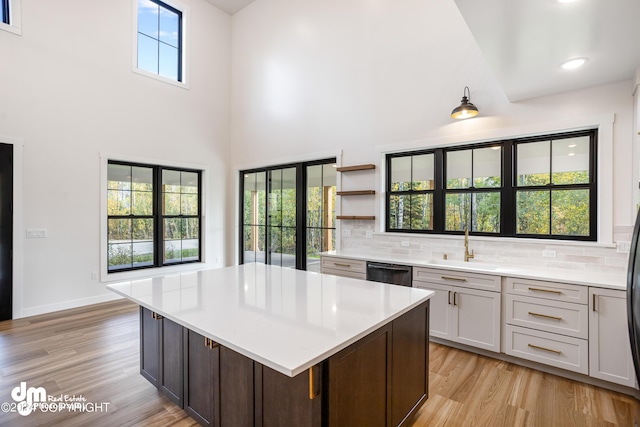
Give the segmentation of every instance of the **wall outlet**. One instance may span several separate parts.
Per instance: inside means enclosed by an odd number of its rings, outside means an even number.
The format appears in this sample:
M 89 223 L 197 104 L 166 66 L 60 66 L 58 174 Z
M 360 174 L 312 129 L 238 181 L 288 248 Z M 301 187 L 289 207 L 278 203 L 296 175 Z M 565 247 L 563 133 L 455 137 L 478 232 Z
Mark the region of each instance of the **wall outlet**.
M 373 238 L 373 231 L 366 231 L 366 238 Z
M 351 237 L 351 230 L 349 229 L 345 229 L 347 230 L 342 230 L 342 236 L 345 237 Z
M 32 239 L 35 238 L 47 238 L 47 229 L 27 229 L 26 232 L 26 238 Z
M 543 250 L 542 255 L 544 257 L 548 257 L 555 258 L 556 256 L 556 251 L 554 250 Z
M 408 241 L 401 241 L 401 246 L 404 247 L 408 247 L 410 246 L 410 242 Z
M 617 252 L 620 253 L 628 253 L 630 252 L 631 242 L 629 241 L 618 241 L 617 244 Z

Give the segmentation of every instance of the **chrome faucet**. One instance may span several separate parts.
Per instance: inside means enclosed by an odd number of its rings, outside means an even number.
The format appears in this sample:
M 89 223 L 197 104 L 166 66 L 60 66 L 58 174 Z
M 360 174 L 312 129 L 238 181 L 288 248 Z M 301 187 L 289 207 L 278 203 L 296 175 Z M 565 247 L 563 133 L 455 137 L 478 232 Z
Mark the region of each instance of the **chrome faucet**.
M 468 229 L 469 228 L 465 227 L 464 244 L 465 249 L 464 256 L 464 261 L 468 263 L 469 259 L 474 259 L 474 254 L 472 249 L 470 253 L 468 248 L 469 244 L 469 234 Z

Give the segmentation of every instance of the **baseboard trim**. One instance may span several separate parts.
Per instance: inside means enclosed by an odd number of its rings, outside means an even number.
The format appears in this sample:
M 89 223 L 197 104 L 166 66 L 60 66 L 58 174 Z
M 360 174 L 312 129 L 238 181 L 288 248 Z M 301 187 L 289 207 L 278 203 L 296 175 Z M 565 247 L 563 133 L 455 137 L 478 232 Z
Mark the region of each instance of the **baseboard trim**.
M 114 293 L 110 293 L 93 297 L 73 300 L 60 303 L 39 306 L 23 309 L 19 316 L 20 317 L 14 317 L 15 319 L 33 316 L 64 310 L 100 303 L 122 299 L 121 296 Z

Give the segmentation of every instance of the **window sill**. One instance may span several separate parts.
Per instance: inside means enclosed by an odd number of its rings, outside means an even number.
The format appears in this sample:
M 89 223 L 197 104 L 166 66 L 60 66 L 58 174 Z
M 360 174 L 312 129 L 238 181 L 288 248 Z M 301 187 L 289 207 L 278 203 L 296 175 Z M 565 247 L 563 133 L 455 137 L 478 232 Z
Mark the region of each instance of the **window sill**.
M 4 23 L 0 23 L 0 30 L 3 30 L 20 36 L 22 35 L 21 28 L 17 26 L 13 25 L 9 25 Z
M 134 73 L 156 80 L 184 89 L 188 90 L 190 89 L 189 85 L 185 82 L 178 81 L 167 78 L 135 67 L 131 69 Z
M 100 282 L 103 283 L 125 281 L 148 278 L 158 276 L 163 276 L 169 274 L 175 274 L 187 272 L 198 271 L 207 268 L 211 268 L 215 267 L 203 262 L 198 262 L 196 263 L 182 264 L 178 265 L 152 268 L 143 269 L 139 270 L 109 273 L 103 271 L 101 275 Z

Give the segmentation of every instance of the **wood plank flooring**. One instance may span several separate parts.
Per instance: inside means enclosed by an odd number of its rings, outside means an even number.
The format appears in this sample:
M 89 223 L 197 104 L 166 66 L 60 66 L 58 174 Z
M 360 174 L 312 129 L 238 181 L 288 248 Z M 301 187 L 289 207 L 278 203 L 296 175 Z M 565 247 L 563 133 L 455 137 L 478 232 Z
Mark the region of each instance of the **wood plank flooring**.
M 27 416 L 0 411 L 0 426 L 193 426 L 198 424 L 170 402 L 139 374 L 139 347 L 138 306 L 125 301 L 116 301 L 98 305 L 0 323 L 0 404 L 13 402 L 10 391 L 24 381 L 28 387 L 44 387 L 48 395 L 83 396 L 89 404 L 107 402 L 106 412 L 34 412 Z M 430 397 L 417 415 L 414 427 L 431 426 L 609 426 L 634 426 L 636 420 L 640 420 L 640 403 L 632 397 L 463 351 L 432 343 L 430 349 Z

